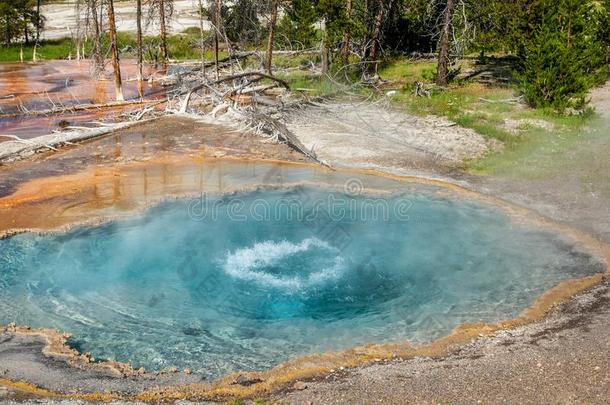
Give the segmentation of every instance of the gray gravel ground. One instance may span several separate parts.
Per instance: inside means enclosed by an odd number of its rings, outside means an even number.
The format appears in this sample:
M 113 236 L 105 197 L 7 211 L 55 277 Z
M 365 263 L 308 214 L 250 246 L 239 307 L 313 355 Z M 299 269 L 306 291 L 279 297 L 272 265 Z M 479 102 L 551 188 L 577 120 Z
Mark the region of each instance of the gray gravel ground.
M 610 283 L 606 282 L 573 300 L 560 311 L 556 311 L 543 322 L 511 331 L 503 331 L 491 337 L 479 339 L 468 345 L 454 349 L 450 355 L 440 360 L 425 358 L 362 367 L 348 372 L 338 372 L 318 381 L 297 385 L 300 389 L 274 396 L 273 402 L 307 404 L 431 403 L 439 404 L 504 403 L 561 404 L 573 403 L 610 404 L 610 305 Z

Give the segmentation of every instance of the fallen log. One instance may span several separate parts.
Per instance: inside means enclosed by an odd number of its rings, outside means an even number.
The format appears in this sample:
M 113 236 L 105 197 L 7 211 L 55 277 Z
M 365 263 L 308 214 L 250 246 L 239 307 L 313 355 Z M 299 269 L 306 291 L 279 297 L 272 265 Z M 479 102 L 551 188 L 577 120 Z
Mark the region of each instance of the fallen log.
M 69 145 L 105 135 L 119 130 L 124 129 L 157 119 L 152 117 L 151 119 L 136 121 L 108 124 L 101 127 L 95 127 L 91 128 L 81 127 L 65 131 L 60 131 L 50 134 L 28 139 L 23 139 L 12 136 L 6 136 L 15 139 L 13 140 L 0 143 L 0 164 L 6 163 L 23 159 L 36 153 L 49 149 L 56 151 L 60 147 L 64 145 Z
M 257 81 L 264 79 L 269 79 L 278 83 L 288 90 L 290 90 L 290 86 L 285 80 L 277 78 L 277 77 L 260 72 L 253 71 L 255 72 L 246 72 L 233 75 L 226 76 L 217 80 L 212 83 L 214 84 L 218 84 L 229 81 L 237 80 L 243 78 L 249 78 L 251 83 Z
M 278 86 L 275 84 L 271 84 L 269 85 L 263 85 L 251 87 L 246 87 L 235 91 L 236 94 L 246 94 L 260 92 L 264 93 L 266 91 L 274 88 Z
M 187 94 L 184 100 L 183 100 L 179 109 L 179 113 L 185 113 L 188 107 L 188 105 L 193 94 L 204 88 L 211 90 L 221 101 L 236 94 L 254 93 L 258 91 L 267 90 L 277 86 L 275 85 L 272 86 L 248 87 L 253 83 L 266 78 L 289 90 L 290 90 L 290 85 L 285 81 L 276 77 L 260 72 L 245 72 L 239 74 L 231 75 L 224 77 L 210 83 L 204 82 L 178 94 L 179 95 Z M 248 83 L 245 85 L 239 88 L 230 89 L 224 93 L 220 92 L 216 87 L 212 87 L 223 83 L 235 80 L 243 79 L 244 78 L 248 78 Z
M 332 168 L 329 164 L 323 161 L 319 160 L 314 151 L 309 149 L 304 145 L 301 142 L 296 135 L 289 130 L 281 121 L 268 115 L 254 112 L 249 112 L 247 113 L 243 113 L 251 126 L 258 128 L 262 132 L 273 137 L 278 139 L 278 141 L 286 144 L 293 149 L 320 164 L 327 167 Z
M 7 118 L 23 116 L 51 115 L 74 112 L 110 108 L 114 108 L 132 105 L 140 105 L 145 104 L 158 105 L 167 100 L 163 100 L 158 100 L 154 101 L 148 100 L 135 100 L 120 102 L 113 102 L 101 104 L 82 104 L 71 106 L 54 107 L 54 108 L 43 110 L 37 110 L 29 111 L 26 113 L 21 112 L 17 113 L 10 113 L 0 114 L 0 118 Z
M 255 55 L 255 52 L 246 52 L 242 53 L 237 53 L 229 56 L 218 61 L 219 65 L 231 64 L 237 61 L 243 60 Z M 210 61 L 203 64 L 205 68 L 215 66 L 215 61 Z M 196 64 L 192 70 L 192 72 L 201 70 L 201 62 L 197 62 L 198 66 Z

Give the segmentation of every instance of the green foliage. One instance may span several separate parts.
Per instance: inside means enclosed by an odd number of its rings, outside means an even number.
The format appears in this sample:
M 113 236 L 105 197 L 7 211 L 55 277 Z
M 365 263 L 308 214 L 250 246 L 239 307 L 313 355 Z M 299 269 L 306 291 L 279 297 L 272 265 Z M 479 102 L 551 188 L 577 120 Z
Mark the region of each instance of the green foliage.
M 248 45 L 255 45 L 261 43 L 266 34 L 266 27 L 261 22 L 259 18 L 260 14 L 265 12 L 268 4 L 264 1 L 256 0 L 237 0 L 226 10 L 226 14 L 224 21 L 227 35 L 230 41 L 237 43 L 243 46 Z
M 341 40 L 344 32 L 346 28 L 350 27 L 350 22 L 347 16 L 345 6 L 345 0 L 318 0 L 317 9 L 319 15 L 324 22 L 325 28 L 323 38 L 324 42 L 329 47 Z
M 425 68 L 422 72 L 422 77 L 424 81 L 429 82 L 431 83 L 435 81 L 437 75 L 437 71 L 436 67 L 437 66 L 426 69 Z
M 313 76 L 299 72 L 296 72 L 289 75 L 280 75 L 279 77 L 287 81 L 295 91 L 304 92 L 311 96 L 326 96 L 338 93 L 341 88 L 339 84 L 330 80 L 326 77 L 322 76 Z
M 530 39 L 526 41 L 521 50 L 521 62 L 515 76 L 518 80 L 527 102 L 536 107 L 551 107 L 563 112 L 568 107 L 581 109 L 586 105 L 586 93 L 596 82 L 603 73 L 607 48 L 604 47 L 599 29 L 607 23 L 607 11 L 599 1 L 564 0 L 544 0 L 539 2 L 543 15 L 540 23 Z
M 427 0 L 412 0 L 408 1 L 394 1 L 384 28 L 383 35 L 384 39 L 383 43 L 385 48 L 394 52 L 404 53 L 421 52 L 433 52 L 436 47 L 436 42 L 434 36 L 429 34 L 433 31 L 433 21 L 437 21 L 430 13 L 430 2 Z M 358 19 L 365 21 L 364 16 Z
M 308 0 L 293 0 L 285 10 L 285 13 L 278 26 L 278 34 L 277 38 L 278 42 L 284 46 L 294 49 L 305 49 L 313 47 L 317 39 L 317 34 L 314 25 L 318 20 L 318 16 L 314 4 Z
M 37 9 L 37 0 L 0 0 L 0 37 L 6 46 L 17 40 L 22 40 L 28 43 L 34 38 L 36 30 L 37 23 L 40 23 L 42 28 L 42 15 L 39 20 Z

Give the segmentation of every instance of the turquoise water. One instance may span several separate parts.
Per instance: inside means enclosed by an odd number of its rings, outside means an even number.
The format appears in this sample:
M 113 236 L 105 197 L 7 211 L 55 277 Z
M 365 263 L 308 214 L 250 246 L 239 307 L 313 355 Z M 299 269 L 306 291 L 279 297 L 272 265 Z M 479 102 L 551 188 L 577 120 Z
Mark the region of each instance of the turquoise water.
M 409 341 L 420 343 L 442 336 L 462 322 L 498 320 L 515 316 L 544 291 L 564 279 L 580 277 L 604 270 L 599 262 L 576 249 L 556 235 L 514 222 L 499 210 L 473 202 L 443 198 L 431 192 L 395 194 L 384 199 L 348 195 L 323 189 L 299 187 L 287 190 L 265 190 L 228 196 L 168 202 L 139 217 L 57 235 L 22 234 L 0 241 L 0 322 L 55 328 L 75 334 L 70 344 L 99 358 L 126 361 L 149 370 L 173 366 L 189 368 L 211 379 L 231 371 L 265 369 L 300 354 L 339 349 L 370 342 Z

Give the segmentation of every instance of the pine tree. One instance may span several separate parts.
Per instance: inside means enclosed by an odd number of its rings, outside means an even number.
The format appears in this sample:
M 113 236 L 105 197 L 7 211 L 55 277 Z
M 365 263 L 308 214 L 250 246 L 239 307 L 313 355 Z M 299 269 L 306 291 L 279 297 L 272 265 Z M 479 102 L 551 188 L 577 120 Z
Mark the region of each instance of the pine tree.
M 280 22 L 278 29 L 279 35 L 278 40 L 285 46 L 291 46 L 295 48 L 311 48 L 317 40 L 316 32 L 314 24 L 319 20 L 314 3 L 308 0 L 293 0 L 289 6 L 285 9 L 285 13 Z
M 540 23 L 533 33 L 531 39 L 525 41 L 520 52 L 521 62 L 516 75 L 526 99 L 531 105 L 539 107 L 552 107 L 562 111 L 569 107 L 582 108 L 586 103 L 586 92 L 595 84 L 597 76 L 605 66 L 607 48 L 602 37 L 608 11 L 599 1 L 565 0 L 554 1 L 544 0 L 537 3 L 541 14 Z

